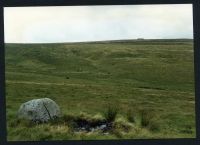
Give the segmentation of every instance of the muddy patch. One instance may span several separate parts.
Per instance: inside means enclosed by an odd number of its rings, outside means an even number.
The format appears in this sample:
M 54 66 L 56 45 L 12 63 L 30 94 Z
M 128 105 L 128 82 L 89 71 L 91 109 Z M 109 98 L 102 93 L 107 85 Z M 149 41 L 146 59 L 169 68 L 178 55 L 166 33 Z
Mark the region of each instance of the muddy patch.
M 79 120 L 75 120 L 74 123 L 73 127 L 75 132 L 79 132 L 83 131 L 86 132 L 101 131 L 104 133 L 108 133 L 113 127 L 113 123 L 112 122 L 104 121 L 106 120 L 90 121 L 82 119 L 77 119 Z

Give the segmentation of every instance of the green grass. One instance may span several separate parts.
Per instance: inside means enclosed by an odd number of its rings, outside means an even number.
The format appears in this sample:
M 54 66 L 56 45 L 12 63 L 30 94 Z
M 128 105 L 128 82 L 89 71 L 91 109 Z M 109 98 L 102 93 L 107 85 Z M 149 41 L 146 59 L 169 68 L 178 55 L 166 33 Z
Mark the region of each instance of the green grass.
M 147 41 L 119 41 L 88 43 L 38 44 L 6 44 L 6 99 L 8 140 L 54 140 L 77 139 L 97 139 L 158 138 L 187 138 L 196 136 L 195 127 L 195 105 L 194 82 L 193 43 L 189 40 L 151 40 Z M 20 123 L 13 127 L 13 122 L 17 122 L 16 112 L 21 104 L 32 99 L 47 97 L 53 99 L 61 108 L 63 114 L 77 116 L 82 112 L 91 116 L 103 115 L 110 104 L 117 107 L 118 112 L 114 120 L 115 127 L 109 135 L 104 135 L 98 132 L 90 133 L 75 133 L 67 123 L 55 124 L 44 124 L 27 126 L 27 123 Z M 131 114 L 134 115 L 134 121 L 130 121 Z M 147 110 L 147 113 L 141 113 L 141 110 Z M 149 112 L 153 114 L 149 119 L 148 116 Z M 129 126 L 128 129 L 123 130 L 124 126 Z M 146 121 L 146 125 L 142 124 Z

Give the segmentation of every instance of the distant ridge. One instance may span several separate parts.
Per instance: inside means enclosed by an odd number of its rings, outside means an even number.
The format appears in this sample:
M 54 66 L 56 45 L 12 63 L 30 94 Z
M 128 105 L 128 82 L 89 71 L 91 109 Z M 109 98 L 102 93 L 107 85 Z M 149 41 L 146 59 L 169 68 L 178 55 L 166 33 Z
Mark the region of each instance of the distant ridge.
M 96 44 L 94 43 L 99 43 L 100 45 L 100 43 L 104 44 L 109 43 L 139 43 L 137 42 L 141 43 L 142 41 L 142 43 L 149 42 L 147 43 L 151 42 L 153 43 L 160 42 L 160 43 L 164 42 L 168 43 L 167 42 L 193 42 L 193 39 L 186 38 L 170 39 L 143 39 L 139 38 L 141 39 L 127 39 L 111 40 L 107 40 L 93 41 L 89 41 L 73 42 L 62 42 L 46 43 L 4 43 L 7 44 L 75 44 L 79 43 L 77 44 L 93 43 Z

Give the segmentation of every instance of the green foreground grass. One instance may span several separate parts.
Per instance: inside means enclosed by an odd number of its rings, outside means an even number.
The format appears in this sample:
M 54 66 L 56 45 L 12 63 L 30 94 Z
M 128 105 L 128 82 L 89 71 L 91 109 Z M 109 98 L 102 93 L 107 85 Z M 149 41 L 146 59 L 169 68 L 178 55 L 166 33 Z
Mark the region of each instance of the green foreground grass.
M 6 44 L 6 98 L 7 120 L 7 128 L 8 140 L 61 140 L 70 139 L 74 140 L 81 139 L 129 139 L 162 138 L 193 138 L 196 136 L 195 127 L 195 105 L 194 82 L 193 43 L 189 40 L 169 41 L 153 40 L 155 41 L 141 41 L 109 42 L 58 44 Z M 61 108 L 63 116 L 73 116 L 75 117 L 84 115 L 88 119 L 92 119 L 97 118 L 102 119 L 106 119 L 105 110 L 110 106 L 117 107 L 117 113 L 114 122 L 115 126 L 112 131 L 105 135 L 100 132 L 75 132 L 68 121 L 63 121 L 36 125 L 29 122 L 18 120 L 16 115 L 20 105 L 28 100 L 47 97 L 55 101 Z M 126 130 L 124 126 L 128 126 Z

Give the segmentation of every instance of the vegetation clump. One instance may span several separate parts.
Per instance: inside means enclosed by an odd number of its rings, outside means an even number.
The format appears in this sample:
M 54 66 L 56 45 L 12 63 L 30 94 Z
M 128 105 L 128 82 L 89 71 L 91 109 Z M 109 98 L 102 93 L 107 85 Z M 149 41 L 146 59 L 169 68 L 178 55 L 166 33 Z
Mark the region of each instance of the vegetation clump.
M 155 131 L 159 130 L 160 124 L 159 120 L 158 122 L 159 119 L 155 112 L 152 110 L 142 109 L 140 113 L 141 113 L 141 126 L 144 127 L 145 127 L 151 130 L 151 131 Z
M 113 122 L 115 120 L 118 113 L 118 108 L 115 106 L 109 106 L 104 113 L 104 115 L 105 119 L 109 122 Z
M 129 109 L 127 113 L 127 117 L 128 121 L 132 122 L 133 123 L 137 122 L 136 121 L 136 117 L 135 112 L 131 109 Z

